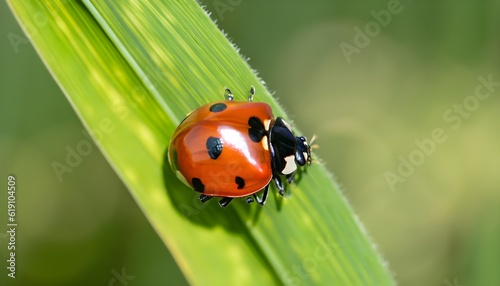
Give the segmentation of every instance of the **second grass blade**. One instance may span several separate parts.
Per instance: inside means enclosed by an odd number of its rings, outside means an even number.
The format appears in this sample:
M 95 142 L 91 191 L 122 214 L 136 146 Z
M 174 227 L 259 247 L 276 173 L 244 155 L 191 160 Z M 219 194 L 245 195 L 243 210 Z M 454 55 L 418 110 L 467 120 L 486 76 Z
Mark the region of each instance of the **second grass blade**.
M 258 99 L 269 103 L 278 115 L 284 115 L 279 106 L 268 94 L 248 66 L 234 50 L 222 33 L 216 29 L 211 21 L 193 1 L 183 1 L 162 3 L 153 1 L 146 3 L 127 5 L 118 4 L 112 1 L 87 1 L 89 7 L 100 20 L 101 24 L 127 58 L 139 68 L 138 74 L 143 74 L 145 80 L 152 82 L 158 92 L 154 95 L 173 110 L 179 110 L 178 119 L 182 119 L 184 114 L 207 102 L 221 99 L 221 86 L 230 86 L 240 98 L 246 96 L 249 85 L 256 85 L 259 92 Z M 283 207 L 267 206 L 262 212 L 260 221 L 253 223 L 246 207 L 235 206 L 259 252 L 272 266 L 276 274 L 284 283 L 334 281 L 357 284 L 372 281 L 389 285 L 391 280 L 380 258 L 374 251 L 365 235 L 361 232 L 351 212 L 327 173 L 317 162 L 293 191 L 294 195 Z M 314 254 L 323 250 L 332 255 L 322 263 Z M 219 211 L 210 218 L 217 220 L 221 219 Z M 180 88 L 183 92 L 178 94 Z

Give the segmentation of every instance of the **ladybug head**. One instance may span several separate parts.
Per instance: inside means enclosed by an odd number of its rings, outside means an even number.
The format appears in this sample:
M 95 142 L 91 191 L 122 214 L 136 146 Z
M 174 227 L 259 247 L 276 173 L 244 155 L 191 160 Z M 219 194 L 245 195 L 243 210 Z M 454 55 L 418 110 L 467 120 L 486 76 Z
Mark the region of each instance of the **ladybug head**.
M 311 148 L 308 143 L 306 137 L 302 136 L 295 136 L 292 131 L 288 123 L 286 123 L 282 118 L 277 117 L 269 133 L 270 148 L 272 160 L 273 170 L 275 172 L 282 175 L 293 175 L 297 169 L 297 165 L 302 166 L 311 164 Z
M 297 163 L 301 166 L 302 166 L 306 165 L 304 164 L 311 165 L 312 160 L 311 157 L 311 146 L 308 144 L 307 139 L 305 136 L 298 136 L 297 138 L 296 136 L 297 148 L 295 154 L 295 159 Z

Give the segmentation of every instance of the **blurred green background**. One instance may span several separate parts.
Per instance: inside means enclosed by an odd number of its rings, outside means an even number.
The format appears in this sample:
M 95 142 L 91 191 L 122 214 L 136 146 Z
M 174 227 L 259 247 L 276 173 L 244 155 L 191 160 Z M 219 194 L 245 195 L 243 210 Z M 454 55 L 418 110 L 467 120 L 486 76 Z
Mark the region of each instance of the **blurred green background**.
M 233 41 L 279 99 L 299 129 L 306 135 L 318 134 L 320 148 L 316 152 L 341 184 L 345 194 L 386 261 L 400 285 L 500 285 L 500 132 L 500 1 L 358 1 L 350 3 L 337 1 L 287 1 L 207 0 L 202 2 Z M 2 233 L 6 223 L 7 175 L 12 174 L 17 177 L 18 226 L 18 278 L 6 280 L 6 237 L 0 233 L 1 285 L 152 285 L 186 285 L 185 280 L 168 252 L 109 165 L 94 145 L 91 153 L 59 181 L 51 166 L 53 162 L 64 162 L 69 148 L 75 149 L 79 143 L 88 139 L 78 118 L 23 34 L 5 3 L 0 1 L 0 168 L 4 193 L 0 195 L 0 215 Z M 431 139 L 436 129 L 441 130 L 441 143 Z M 123 272 L 132 280 L 120 281 L 117 277 Z M 485 86 L 479 78 L 492 82 Z M 477 99 L 488 92 L 489 98 Z

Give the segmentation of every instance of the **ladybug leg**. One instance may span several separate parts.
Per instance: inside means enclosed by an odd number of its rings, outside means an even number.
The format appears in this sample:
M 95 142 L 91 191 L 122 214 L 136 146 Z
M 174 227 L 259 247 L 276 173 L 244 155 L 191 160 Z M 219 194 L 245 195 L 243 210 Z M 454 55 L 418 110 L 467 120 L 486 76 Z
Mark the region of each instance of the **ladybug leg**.
M 224 197 L 219 201 L 219 205 L 223 208 L 224 208 L 231 202 L 233 198 L 228 197 Z
M 264 205 L 267 199 L 268 195 L 269 184 L 264 188 L 264 192 L 261 198 L 257 198 L 259 197 L 255 194 L 253 194 L 254 199 L 256 200 L 258 204 L 263 205 Z
M 253 203 L 254 202 L 254 198 L 253 198 L 249 196 L 249 198 L 248 196 L 245 202 L 248 204 Z
M 274 180 L 279 193 L 282 196 L 284 196 L 284 188 L 283 184 L 279 175 L 277 175 L 273 176 L 273 178 Z
M 252 102 L 253 101 L 253 97 L 255 93 L 255 89 L 252 85 L 250 91 L 248 99 L 249 102 Z
M 293 172 L 293 173 L 286 175 L 287 182 L 290 184 L 294 181 L 294 178 L 296 174 L 296 172 Z
M 235 98 L 234 97 L 230 89 L 228 88 L 226 88 L 225 91 L 224 95 L 227 99 L 227 100 L 231 101 Z
M 204 203 L 214 197 L 210 196 L 209 196 L 201 194 L 199 197 L 199 200 L 203 203 Z

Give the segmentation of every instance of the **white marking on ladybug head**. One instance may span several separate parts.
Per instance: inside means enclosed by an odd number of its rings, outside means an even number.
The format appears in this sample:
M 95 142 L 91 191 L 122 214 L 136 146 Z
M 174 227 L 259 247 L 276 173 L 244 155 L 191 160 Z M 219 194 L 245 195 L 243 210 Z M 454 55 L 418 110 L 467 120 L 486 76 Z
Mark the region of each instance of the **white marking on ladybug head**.
M 269 149 L 268 138 L 267 136 L 263 136 L 261 141 L 262 147 L 263 145 L 264 150 L 268 151 Z
M 285 166 L 283 169 L 281 173 L 284 175 L 287 175 L 292 173 L 296 171 L 297 169 L 297 168 L 294 155 L 291 155 L 284 158 L 286 163 L 285 162 Z
M 270 127 L 271 120 L 269 119 L 265 119 L 263 123 L 264 125 L 264 129 L 267 131 L 269 131 Z

